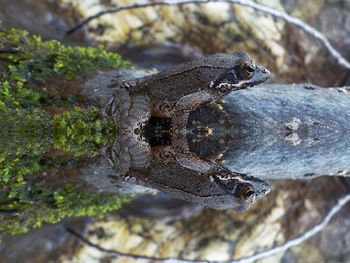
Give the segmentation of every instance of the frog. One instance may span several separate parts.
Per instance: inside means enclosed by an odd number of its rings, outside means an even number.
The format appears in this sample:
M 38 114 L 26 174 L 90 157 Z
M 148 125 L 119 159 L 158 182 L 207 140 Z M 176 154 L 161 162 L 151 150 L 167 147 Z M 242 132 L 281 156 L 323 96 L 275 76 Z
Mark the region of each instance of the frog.
M 260 179 L 231 171 L 224 167 L 210 160 L 202 159 L 190 152 L 185 138 L 174 138 L 182 135 L 177 132 L 171 133 L 171 141 L 170 145 L 158 145 L 152 147 L 138 137 L 132 135 L 132 124 L 126 128 L 120 129 L 117 137 L 112 147 L 109 148 L 107 157 L 125 182 L 151 187 L 156 189 L 176 198 L 196 203 L 205 207 L 222 210 L 223 209 L 232 209 L 237 212 L 244 212 L 258 200 L 264 196 L 270 191 L 268 183 Z M 134 107 L 139 108 L 138 104 L 133 104 L 134 96 L 122 98 L 118 96 L 119 100 L 125 102 L 125 98 L 131 105 L 129 111 L 134 113 Z M 122 94 L 127 95 L 122 90 L 116 94 Z M 120 107 L 119 110 L 124 112 L 124 107 Z M 137 96 L 138 102 L 141 102 L 141 98 Z M 176 142 L 177 146 L 172 145 Z M 131 121 L 125 123 L 133 123 Z
M 232 54 L 214 54 L 168 68 L 158 73 L 132 80 L 123 82 L 119 88 L 126 89 L 130 94 L 141 93 L 146 94 L 150 99 L 150 108 L 152 116 L 163 118 L 171 118 L 176 110 L 185 110 L 189 111 L 194 110 L 199 104 L 214 103 L 220 101 L 220 99 L 232 91 L 235 91 L 259 84 L 270 78 L 270 72 L 266 68 L 256 62 L 244 51 L 237 51 Z
M 266 182 L 243 174 L 233 172 L 220 165 L 209 160 L 202 159 L 189 151 L 186 138 L 188 114 L 201 104 L 214 103 L 230 92 L 246 88 L 261 83 L 269 78 L 270 72 L 262 66 L 258 64 L 244 51 L 238 51 L 232 54 L 216 54 L 172 67 L 156 74 L 133 80 L 123 82 L 105 107 L 105 115 L 112 117 L 118 128 L 118 135 L 113 146 L 108 149 L 108 158 L 124 180 L 129 181 L 148 184 L 165 192 L 170 192 L 177 197 L 198 202 L 208 207 L 220 209 L 232 208 L 237 211 L 244 211 L 257 200 L 269 192 L 269 187 Z M 142 130 L 151 116 L 159 118 L 169 118 L 171 123 L 170 133 L 171 145 L 164 145 L 152 148 L 142 134 Z M 198 178 L 194 181 L 203 180 L 190 190 L 192 184 L 180 186 L 171 186 L 171 174 L 175 179 L 184 176 L 189 179 Z M 157 179 L 169 181 L 169 183 L 156 183 Z
M 220 210 L 232 209 L 237 212 L 243 212 L 247 210 L 258 200 L 267 194 L 270 190 L 268 183 L 260 179 L 243 174 L 230 171 L 221 165 L 209 160 L 202 160 L 192 156 L 193 159 L 189 161 L 190 165 L 184 165 L 178 161 L 178 154 L 175 149 L 170 145 L 165 146 L 156 146 L 151 149 L 151 164 L 146 168 L 141 170 L 131 167 L 127 173 L 122 177 L 124 181 L 154 188 L 173 197 L 200 205 L 204 207 Z M 197 162 L 198 166 L 194 167 L 193 162 Z
M 147 151 L 148 147 L 140 132 L 145 125 L 150 116 L 165 118 L 172 118 L 175 111 L 192 111 L 201 104 L 212 103 L 219 101 L 230 92 L 250 87 L 261 83 L 265 81 L 269 78 L 270 74 L 269 70 L 257 63 L 245 51 L 237 51 L 232 54 L 215 54 L 171 67 L 160 72 L 143 77 L 127 81 L 122 82 L 119 89 L 115 91 L 113 96 L 104 107 L 103 116 L 112 116 L 114 121 L 120 129 L 119 135 L 124 141 L 123 145 L 135 145 L 131 151 L 138 149 L 143 152 Z M 129 116 L 129 108 L 137 102 L 140 106 L 137 110 L 136 107 Z M 139 143 L 130 143 L 131 135 L 134 137 L 134 141 Z M 182 118 L 182 122 L 186 122 L 187 118 Z M 208 127 L 206 134 L 210 134 L 210 130 Z M 128 150 L 125 147 L 125 155 Z M 139 144 L 139 148 L 135 146 Z

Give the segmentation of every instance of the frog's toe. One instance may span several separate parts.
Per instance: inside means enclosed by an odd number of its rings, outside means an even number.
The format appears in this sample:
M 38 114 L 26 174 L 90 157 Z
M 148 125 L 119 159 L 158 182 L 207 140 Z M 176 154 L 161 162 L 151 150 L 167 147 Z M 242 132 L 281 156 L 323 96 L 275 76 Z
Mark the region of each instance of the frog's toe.
M 216 108 L 220 110 L 223 110 L 223 108 L 220 104 L 214 103 L 211 104 L 211 105 Z
M 124 182 L 131 183 L 135 183 L 137 182 L 137 178 L 134 178 L 136 177 L 130 175 L 130 171 L 128 171 L 123 175 L 121 177 Z
M 216 155 L 211 158 L 211 160 L 217 160 L 222 158 L 223 155 L 224 154 L 220 153 Z
M 103 107 L 99 113 L 102 117 L 106 117 L 108 118 L 112 116 L 112 111 L 113 107 L 114 97 L 112 96 L 108 101 L 104 107 Z
M 135 81 L 123 81 L 120 86 L 121 89 L 124 89 L 129 92 L 131 88 L 135 86 L 136 85 Z
M 209 159 L 213 161 L 214 161 L 219 164 L 221 164 L 225 163 L 225 160 L 221 159 L 223 160 L 219 160 L 224 156 L 222 155 L 224 154 L 220 153 L 216 155 L 215 155 Z

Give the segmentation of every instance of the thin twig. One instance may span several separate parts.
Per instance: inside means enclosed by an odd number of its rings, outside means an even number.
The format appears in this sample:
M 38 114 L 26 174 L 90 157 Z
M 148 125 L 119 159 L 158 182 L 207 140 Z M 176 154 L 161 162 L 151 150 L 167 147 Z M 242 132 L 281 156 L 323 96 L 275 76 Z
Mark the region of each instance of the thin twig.
M 339 199 L 336 203 L 329 211 L 326 215 L 321 221 L 321 222 L 315 225 L 310 229 L 299 236 L 295 238 L 290 240 L 283 244 L 261 252 L 258 252 L 257 254 L 239 259 L 229 262 L 232 263 L 248 263 L 283 252 L 295 246 L 299 245 L 305 241 L 323 230 L 327 225 L 336 213 L 340 211 L 350 200 L 350 194 L 348 194 L 343 197 Z
M 127 257 L 135 259 L 140 259 L 158 262 L 190 263 L 250 263 L 260 259 L 274 255 L 285 251 L 295 246 L 299 245 L 305 241 L 318 233 L 324 229 L 337 212 L 339 212 L 350 200 L 350 194 L 348 194 L 343 197 L 339 199 L 336 203 L 329 211 L 321 221 L 321 222 L 315 225 L 310 229 L 299 236 L 295 238 L 288 241 L 282 245 L 271 248 L 257 253 L 253 255 L 238 259 L 227 261 L 220 261 L 198 260 L 192 260 L 173 258 L 160 258 L 144 256 L 129 254 L 120 252 L 116 250 L 106 249 L 99 246 L 91 242 L 76 232 L 72 229 L 67 227 L 67 231 L 78 238 L 83 242 L 90 246 L 95 248 L 101 251 L 113 254 L 118 256 Z
M 7 47 L 7 49 L 5 46 L 4 48 L 0 48 L 0 53 L 7 53 L 16 54 L 20 53 L 20 49 L 16 48 Z
M 321 43 L 336 60 L 338 64 L 344 67 L 350 71 L 350 62 L 345 59 L 331 44 L 329 41 L 322 33 L 300 19 L 289 15 L 281 11 L 254 3 L 254 2 L 243 0 L 214 0 L 214 2 L 228 2 L 245 6 L 249 7 L 254 9 L 271 15 L 275 17 L 280 18 L 285 21 L 298 27 L 315 38 L 321 42 Z
M 144 256 L 125 253 L 120 252 L 116 250 L 108 249 L 106 249 L 95 244 L 91 242 L 78 233 L 72 229 L 66 226 L 66 230 L 71 234 L 75 236 L 79 239 L 84 243 L 99 250 L 100 251 L 116 255 L 117 256 L 132 258 L 138 260 L 140 259 L 158 262 L 167 262 L 172 263 L 170 262 L 179 263 L 194 263 L 192 262 L 201 263 L 210 263 L 210 261 L 204 260 L 200 260 L 196 261 L 183 259 L 171 258 L 172 257 L 166 258 L 160 258 Z
M 68 31 L 67 30 L 67 35 L 71 34 L 81 27 L 89 22 L 94 19 L 110 13 L 116 13 L 125 10 L 135 9 L 155 6 L 159 6 L 163 5 L 170 6 L 192 4 L 202 3 L 217 2 L 226 2 L 252 8 L 257 11 L 258 11 L 272 15 L 298 27 L 318 40 L 336 60 L 338 64 L 350 70 L 350 62 L 345 59 L 331 44 L 329 41 L 322 33 L 303 21 L 298 18 L 291 16 L 285 13 L 272 8 L 257 4 L 251 1 L 243 0 L 184 0 L 180 1 L 163 1 L 129 5 L 127 6 L 123 6 L 103 11 L 100 12 L 83 20 L 82 22 Z
M 20 214 L 20 211 L 18 210 L 0 210 L 0 217 L 3 216 L 16 216 Z
M 102 11 L 94 15 L 87 18 L 77 25 L 71 29 L 66 32 L 67 35 L 71 34 L 84 25 L 88 23 L 92 20 L 107 14 L 120 12 L 121 11 L 126 10 L 143 8 L 148 7 L 165 5 L 166 6 L 175 6 L 189 4 L 204 3 L 208 3 L 212 1 L 210 0 L 189 0 L 177 1 L 173 1 L 169 0 L 171 1 L 164 1 L 145 3 L 128 5 Z

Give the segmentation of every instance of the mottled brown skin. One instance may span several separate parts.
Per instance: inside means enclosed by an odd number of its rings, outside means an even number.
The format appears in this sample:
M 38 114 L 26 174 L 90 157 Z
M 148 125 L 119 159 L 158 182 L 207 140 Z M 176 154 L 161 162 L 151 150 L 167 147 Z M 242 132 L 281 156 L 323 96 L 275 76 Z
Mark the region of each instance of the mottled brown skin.
M 251 205 L 264 196 L 270 191 L 269 185 L 265 182 L 257 178 L 234 172 L 211 160 L 202 159 L 193 153 L 189 151 L 189 147 L 187 141 L 187 120 L 189 116 L 189 112 L 177 111 L 174 115 L 172 121 L 172 132 L 171 137 L 172 143 L 172 147 L 174 151 L 174 157 L 179 165 L 190 170 L 193 173 L 201 174 L 203 178 L 209 178 L 210 182 L 225 193 L 225 195 L 221 194 L 219 200 L 215 198 L 209 200 L 212 206 L 209 206 L 207 202 L 209 198 L 203 198 L 200 203 L 208 207 L 219 209 L 226 209 L 231 208 L 238 212 L 246 211 Z M 212 186 L 206 182 L 203 182 L 203 187 L 212 189 Z M 213 192 L 213 196 L 219 195 L 215 192 Z M 183 193 L 187 195 L 189 193 Z
M 243 89 L 261 83 L 269 78 L 270 72 L 262 66 L 258 64 L 244 51 L 238 51 L 232 54 L 216 54 L 178 65 L 169 68 L 156 74 L 130 81 L 123 82 L 121 88 L 127 89 L 130 94 L 141 93 L 147 94 L 151 102 L 151 115 L 156 117 L 171 118 L 176 110 L 192 110 L 200 104 L 207 103 L 212 103 L 223 97 L 232 91 Z
M 225 54 L 218 54 L 206 57 L 187 63 L 175 66 L 154 75 L 122 83 L 121 87 L 107 105 L 105 110 L 107 115 L 112 116 L 118 128 L 118 137 L 109 152 L 109 157 L 120 174 L 129 180 L 149 185 L 179 198 L 199 203 L 208 207 L 223 209 L 231 208 L 237 211 L 244 211 L 257 200 L 269 192 L 268 184 L 258 179 L 243 174 L 235 173 L 212 161 L 200 159 L 194 154 L 189 152 L 186 138 L 188 113 L 201 104 L 215 102 L 231 91 L 242 89 L 258 84 L 268 79 L 270 72 L 258 64 L 243 51 L 239 51 L 231 55 Z M 158 147 L 151 150 L 149 146 L 140 133 L 150 115 L 158 117 L 171 118 L 171 146 Z M 191 180 L 196 183 L 185 183 Z
M 201 159 L 188 151 L 187 141 L 181 139 L 181 144 L 164 146 L 159 146 L 150 148 L 141 136 L 134 135 L 132 129 L 138 125 L 140 120 L 135 117 L 134 113 L 141 109 L 148 97 L 136 95 L 130 96 L 120 89 L 115 95 L 113 117 L 119 122 L 118 136 L 115 141 L 113 146 L 108 150 L 107 154 L 115 169 L 121 174 L 125 181 L 146 185 L 155 188 L 173 196 L 181 199 L 197 203 L 207 207 L 218 209 L 233 209 L 239 212 L 247 210 L 254 202 L 262 197 L 269 192 L 269 188 L 268 184 L 261 180 L 243 174 L 235 173 L 214 162 Z M 148 116 L 144 110 L 145 114 L 138 117 Z M 181 113 L 186 115 L 189 113 Z
M 262 197 L 269 192 L 269 187 L 267 183 L 259 179 L 242 174 L 234 173 L 223 167 L 214 163 L 207 162 L 206 170 L 198 171 L 180 164 L 177 159 L 177 154 L 172 146 L 161 146 L 152 149 L 151 163 L 147 168 L 142 170 L 131 168 L 124 177 L 124 180 L 130 182 L 148 186 L 155 188 L 165 193 L 177 198 L 199 204 L 206 207 L 217 209 L 232 209 L 238 212 L 246 211 L 254 202 Z M 200 165 L 203 166 L 203 159 Z
M 143 94 L 135 94 L 131 96 L 129 94 L 125 89 L 117 89 L 110 100 L 104 110 L 104 114 L 113 118 L 113 120 L 117 127 L 118 135 L 108 154 L 113 165 L 121 175 L 125 174 L 129 169 L 129 167 L 135 167 L 142 168 L 147 167 L 150 161 L 150 147 L 148 143 L 141 134 L 141 130 L 150 117 L 149 101 L 148 97 Z

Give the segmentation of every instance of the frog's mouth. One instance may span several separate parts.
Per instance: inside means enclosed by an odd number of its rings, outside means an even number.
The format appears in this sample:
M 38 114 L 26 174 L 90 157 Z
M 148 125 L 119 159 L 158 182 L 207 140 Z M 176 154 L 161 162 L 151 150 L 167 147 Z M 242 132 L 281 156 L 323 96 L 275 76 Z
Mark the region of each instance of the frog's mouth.
M 262 82 L 261 81 L 243 80 L 238 83 L 220 83 L 214 88 L 217 90 L 218 90 L 223 93 L 244 89 L 258 84 Z
M 210 88 L 214 90 L 219 93 L 219 96 L 223 96 L 227 94 L 232 91 L 235 91 L 247 88 L 261 83 L 269 79 L 271 74 L 270 71 L 263 67 L 259 65 L 258 65 L 255 70 L 255 71 L 254 75 L 250 78 L 245 78 L 235 71 L 231 70 L 231 75 L 232 79 L 228 79 L 226 74 L 225 73 L 222 77 L 217 80 L 210 83 Z
M 220 178 L 217 176 L 211 176 L 210 179 L 213 182 L 221 189 L 230 194 L 237 197 L 246 202 L 252 203 L 259 199 L 271 191 L 268 183 L 257 178 L 247 176 L 247 175 L 242 174 L 239 176 L 235 176 L 227 178 Z

